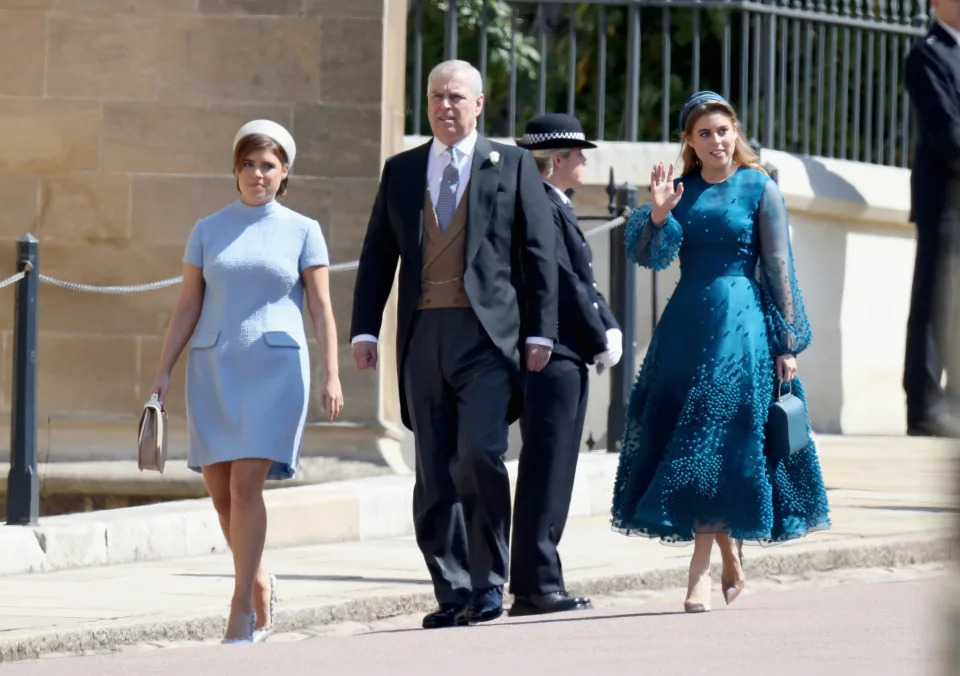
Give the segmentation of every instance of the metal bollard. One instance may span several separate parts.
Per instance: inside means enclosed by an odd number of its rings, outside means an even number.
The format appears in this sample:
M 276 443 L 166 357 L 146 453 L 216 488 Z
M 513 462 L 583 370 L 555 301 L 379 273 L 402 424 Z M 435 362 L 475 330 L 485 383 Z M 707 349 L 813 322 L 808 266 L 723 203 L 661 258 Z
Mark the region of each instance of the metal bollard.
M 607 452 L 619 452 L 622 444 L 622 434 L 625 421 L 626 407 L 633 381 L 635 364 L 636 316 L 636 267 L 627 257 L 624 229 L 618 228 L 610 231 L 610 307 L 623 333 L 623 353 L 620 363 L 611 369 L 610 401 L 607 418 Z M 636 208 L 638 197 L 637 187 L 625 184 L 617 188 L 616 199 L 617 214 L 622 214 L 625 208 Z
M 19 239 L 17 247 L 17 269 L 28 273 L 17 284 L 15 303 L 10 452 L 11 464 L 8 478 L 7 525 L 36 525 L 39 514 L 39 486 L 36 449 L 37 435 L 37 366 L 39 270 L 38 265 L 38 240 L 28 233 Z

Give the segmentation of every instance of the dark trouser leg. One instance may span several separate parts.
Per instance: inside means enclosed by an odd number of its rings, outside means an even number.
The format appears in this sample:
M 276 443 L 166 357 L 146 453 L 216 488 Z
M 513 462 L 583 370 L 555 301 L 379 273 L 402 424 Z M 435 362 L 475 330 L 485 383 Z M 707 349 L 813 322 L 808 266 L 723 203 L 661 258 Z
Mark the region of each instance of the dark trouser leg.
M 519 463 L 516 493 L 511 574 L 511 592 L 518 595 L 545 594 L 565 590 L 560 560 L 557 549 L 568 515 L 586 409 L 588 386 L 586 366 L 563 358 L 551 360 L 541 372 L 527 374 L 524 413 L 521 419 L 522 448 Z
M 911 304 L 907 327 L 906 351 L 903 383 L 907 399 L 907 414 L 908 426 L 913 426 L 940 413 L 942 394 L 940 383 L 942 372 L 941 357 L 938 353 L 935 320 L 939 236 L 931 227 L 918 226 L 916 257 L 911 298 Z
M 415 532 L 418 545 L 424 556 L 438 602 L 464 605 L 469 601 L 471 589 L 467 561 L 466 533 L 462 508 L 449 470 L 456 453 L 458 413 L 452 395 L 444 381 L 440 360 L 442 346 L 441 311 L 426 311 L 419 314 L 415 322 L 404 365 L 404 389 L 416 443 L 416 477 L 413 502 Z
M 947 357 L 945 361 L 947 374 L 947 394 L 951 408 L 952 415 L 960 418 L 960 294 L 956 294 L 954 298 L 953 321 L 954 338 L 947 346 Z M 960 274 L 955 278 L 960 285 Z
M 452 472 L 463 508 L 467 532 L 470 576 L 474 592 L 504 585 L 508 572 L 508 547 L 511 504 L 509 478 L 503 460 L 508 444 L 508 406 L 513 388 L 513 375 L 507 361 L 489 339 L 472 310 L 444 310 L 444 371 L 456 402 L 458 425 L 456 462 Z
M 942 249 L 937 287 L 938 313 L 943 319 L 938 322 L 938 345 L 947 377 L 946 395 L 953 415 L 960 418 L 960 223 L 954 223 L 954 231 L 950 237 L 946 237 Z

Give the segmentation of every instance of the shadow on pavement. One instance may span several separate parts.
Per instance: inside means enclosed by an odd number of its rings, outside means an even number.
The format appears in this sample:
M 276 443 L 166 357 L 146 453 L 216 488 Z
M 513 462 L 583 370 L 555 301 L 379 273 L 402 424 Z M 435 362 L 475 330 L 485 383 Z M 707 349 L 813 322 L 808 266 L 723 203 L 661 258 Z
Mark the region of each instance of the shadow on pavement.
M 960 512 L 960 507 L 935 506 L 885 505 L 880 506 L 870 506 L 865 509 L 871 509 L 893 511 L 914 511 L 936 513 L 956 513 Z
M 612 620 L 651 617 L 649 618 L 687 614 L 681 611 L 659 611 L 657 612 L 643 612 L 619 614 L 597 614 L 574 616 L 545 616 L 538 619 L 531 619 L 531 616 L 516 618 L 505 617 L 498 621 L 488 623 L 473 625 L 469 627 L 459 627 L 459 629 L 494 629 L 498 627 L 532 624 L 547 624 L 577 622 L 587 622 L 601 620 Z M 427 630 L 417 627 L 410 628 L 394 629 L 366 632 L 366 635 L 383 634 L 399 634 L 411 632 L 435 631 Z
M 276 574 L 276 578 L 281 581 L 319 581 L 326 582 L 359 582 L 381 584 L 398 584 L 429 585 L 433 584 L 428 580 L 389 578 L 384 578 L 342 575 L 292 575 Z M 177 573 L 176 575 L 182 577 L 206 577 L 210 578 L 233 577 L 233 574 L 201 573 Z

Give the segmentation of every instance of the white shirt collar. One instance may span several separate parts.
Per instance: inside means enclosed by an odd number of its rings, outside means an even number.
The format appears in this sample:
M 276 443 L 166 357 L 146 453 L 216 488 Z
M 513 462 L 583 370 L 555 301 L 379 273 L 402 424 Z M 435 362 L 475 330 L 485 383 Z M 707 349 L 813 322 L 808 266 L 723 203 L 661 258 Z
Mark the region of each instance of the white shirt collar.
M 458 142 L 453 145 L 462 157 L 470 156 L 473 152 L 478 138 L 478 132 L 475 130 L 469 134 Z M 433 155 L 438 158 L 447 150 L 448 146 L 434 136 L 433 142 L 431 147 Z
M 560 196 L 563 203 L 567 205 L 572 205 L 571 201 L 564 192 L 548 181 L 544 181 L 545 184 L 549 186 Z
M 958 46 L 960 46 L 960 31 L 948 25 L 938 18 L 937 21 L 941 27 L 950 35 Z

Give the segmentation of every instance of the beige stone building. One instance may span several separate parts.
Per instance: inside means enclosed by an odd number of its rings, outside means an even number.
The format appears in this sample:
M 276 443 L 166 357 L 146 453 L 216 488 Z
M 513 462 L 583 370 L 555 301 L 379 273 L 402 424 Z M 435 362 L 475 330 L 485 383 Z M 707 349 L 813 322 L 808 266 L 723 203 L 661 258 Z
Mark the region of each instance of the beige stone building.
M 357 258 L 383 160 L 402 147 L 406 0 L 0 0 L 0 245 L 6 249 L 2 277 L 14 273 L 16 240 L 29 231 L 40 241 L 40 271 L 57 278 L 99 285 L 137 284 L 179 276 L 185 239 L 196 220 L 237 198 L 231 172 L 231 142 L 238 127 L 249 119 L 267 117 L 287 126 L 299 144 L 287 205 L 320 220 L 334 263 Z M 43 285 L 40 292 L 39 392 L 41 460 L 132 455 L 135 423 L 153 376 L 165 328 L 179 288 L 126 295 L 85 294 Z M 358 373 L 352 364 L 348 335 L 354 274 L 347 272 L 332 276 L 346 405 L 342 424 L 323 425 L 315 396 L 309 414 L 304 453 L 375 452 L 381 414 L 390 419 L 392 404 L 380 404 L 375 373 Z M 13 289 L 0 290 L 0 405 L 6 426 L 10 408 L 13 311 Z M 176 428 L 172 454 L 183 455 L 183 358 L 168 405 Z M 10 434 L 0 427 L 0 455 L 5 456 Z

